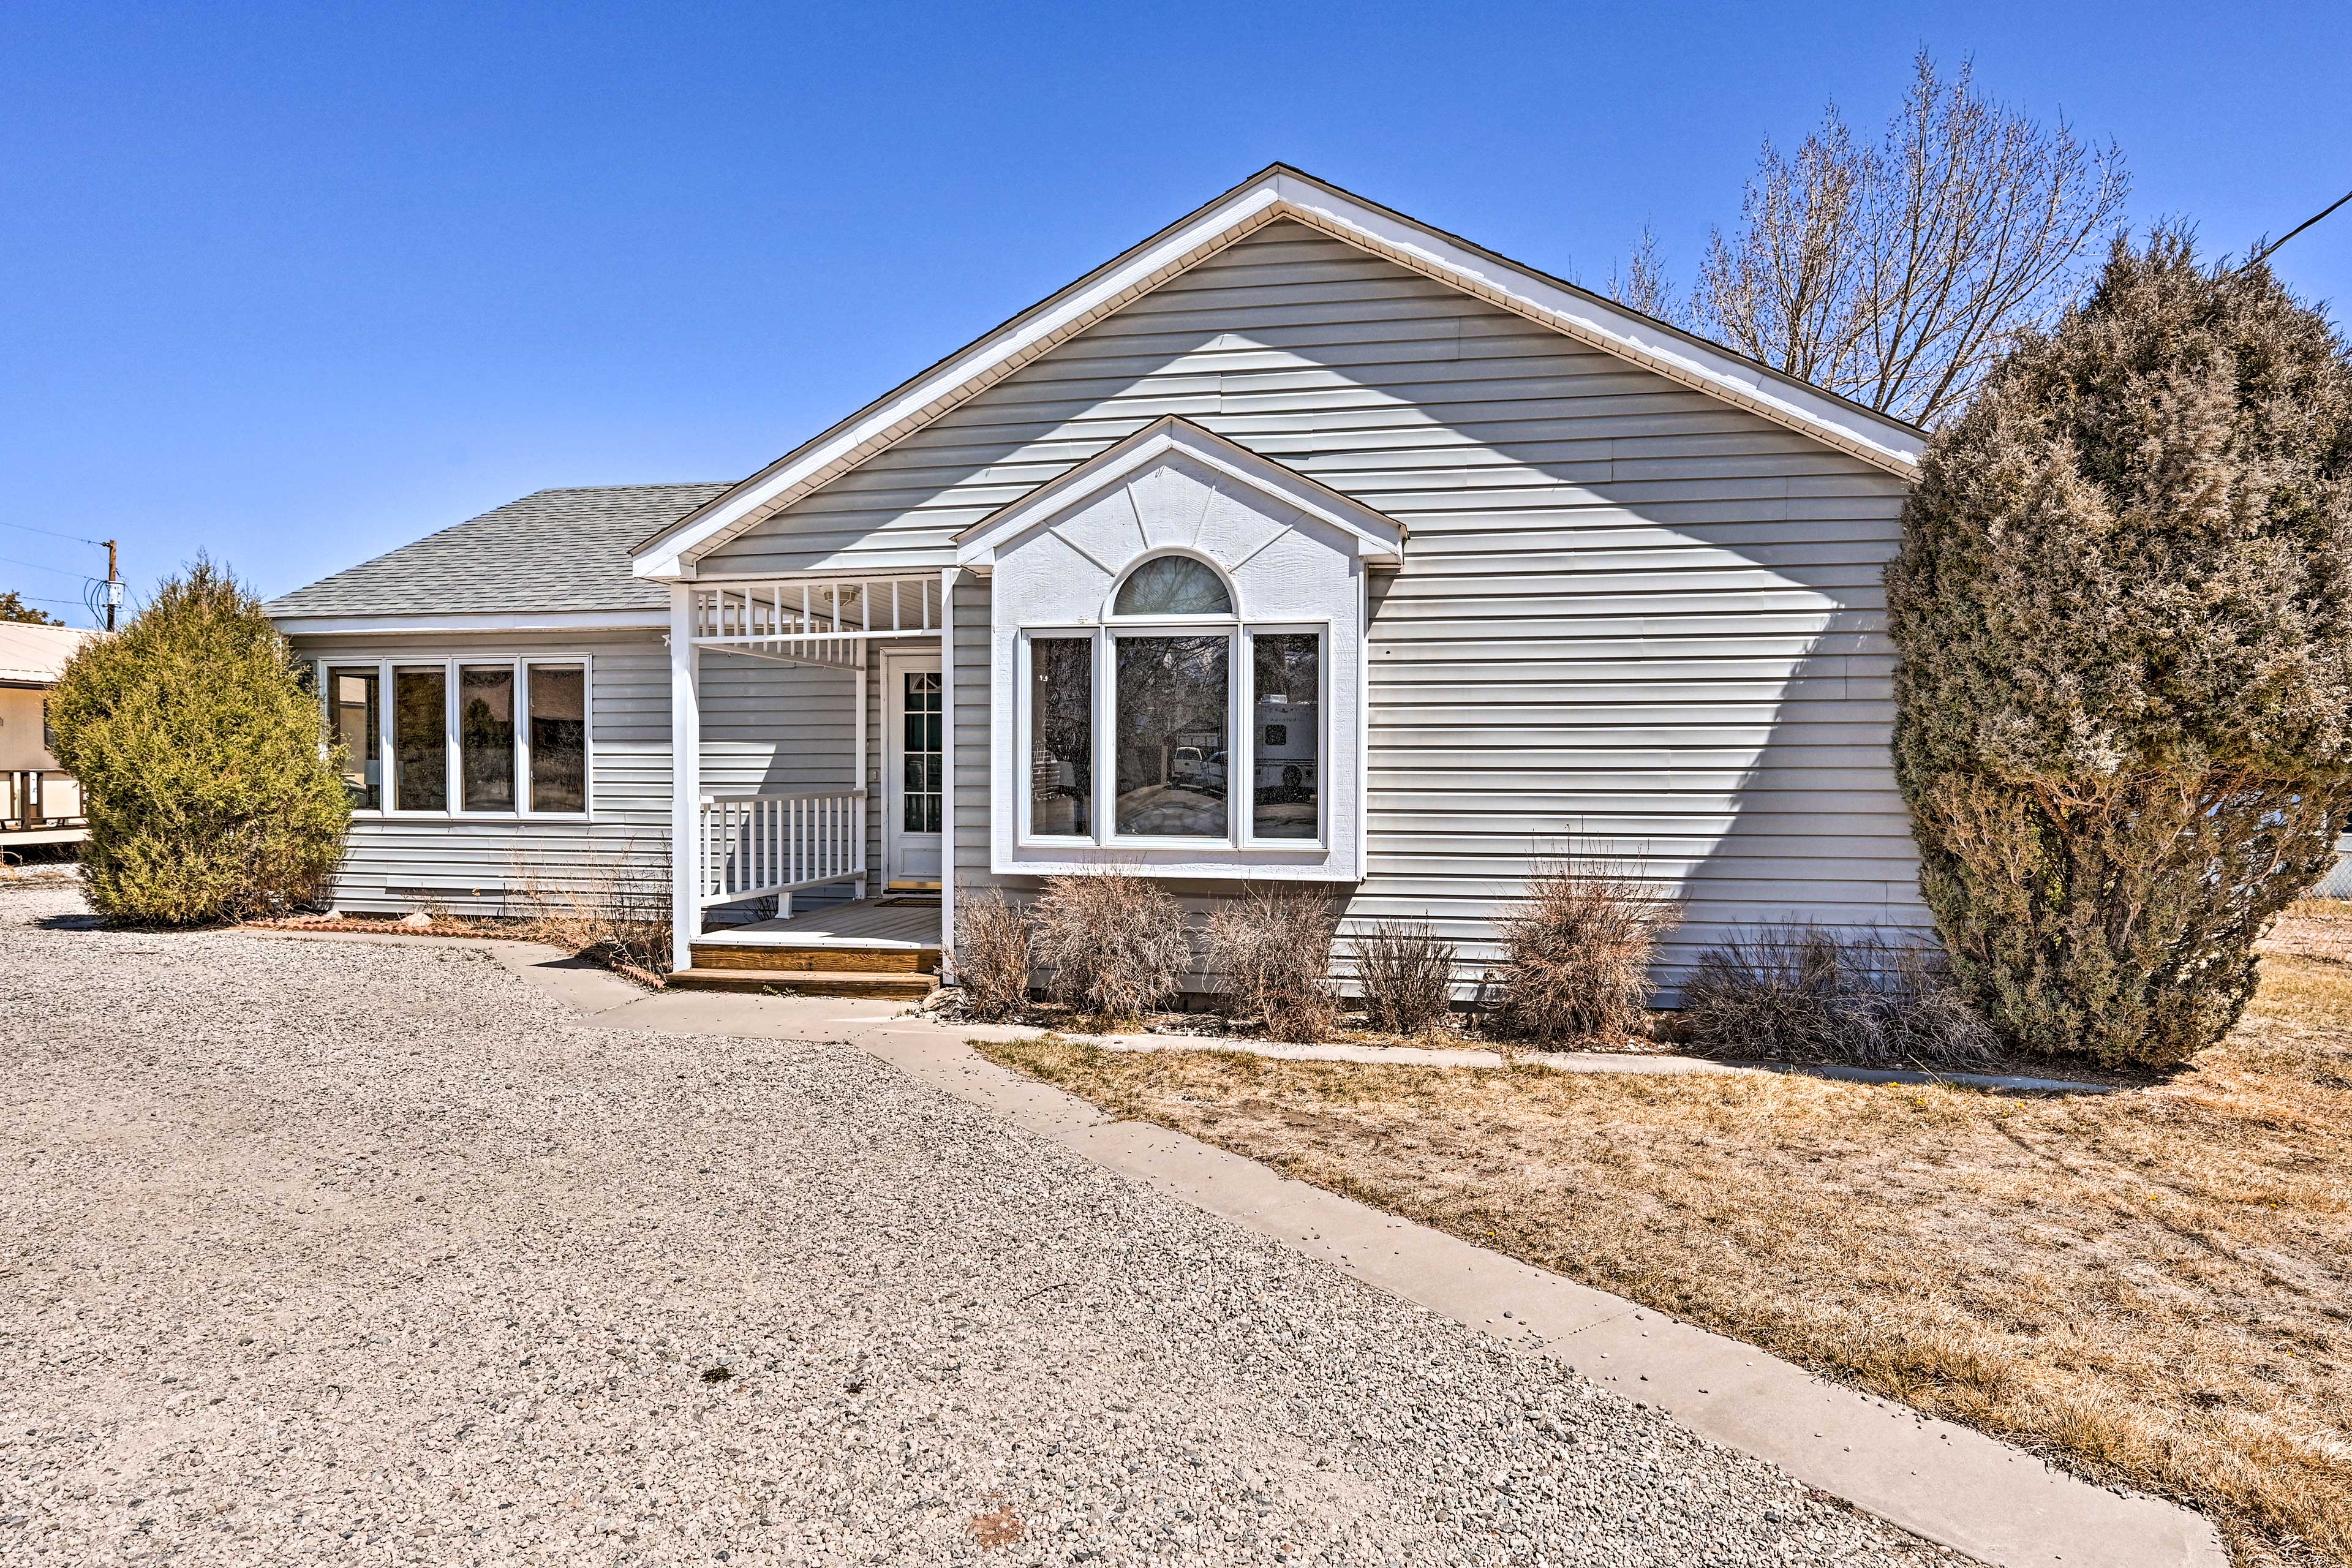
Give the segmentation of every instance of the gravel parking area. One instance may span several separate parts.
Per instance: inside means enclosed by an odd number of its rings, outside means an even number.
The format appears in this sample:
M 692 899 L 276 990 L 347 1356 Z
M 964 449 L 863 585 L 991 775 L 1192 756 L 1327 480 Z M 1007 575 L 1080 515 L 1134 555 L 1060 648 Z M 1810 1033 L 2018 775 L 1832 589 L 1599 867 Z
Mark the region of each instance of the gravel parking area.
M 13 1563 L 1922 1563 L 1958 1560 L 1679 1431 L 1662 1416 L 1178 1203 L 1129 1184 L 844 1047 L 586 1030 L 486 957 L 462 948 L 76 930 L 77 894 L 54 886 L 0 888 L 0 964 L 10 1013 L 0 1063 L 0 1558 Z

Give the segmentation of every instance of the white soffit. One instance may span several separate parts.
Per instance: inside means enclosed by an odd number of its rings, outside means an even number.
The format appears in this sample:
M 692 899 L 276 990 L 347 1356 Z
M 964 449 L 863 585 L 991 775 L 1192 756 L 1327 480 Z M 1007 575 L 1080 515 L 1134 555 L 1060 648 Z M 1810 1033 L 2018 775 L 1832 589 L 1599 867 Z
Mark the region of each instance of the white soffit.
M 1276 218 L 1290 218 L 1681 384 L 1777 423 L 1905 479 L 1914 477 L 1926 438 L 1916 428 L 1798 381 L 1278 163 L 1077 281 L 711 500 L 638 546 L 632 567 L 638 577 L 692 576 L 695 561 L 1191 267 Z
M 995 551 L 1066 510 L 1125 483 L 1171 454 L 1179 454 L 1214 472 L 1237 489 L 1265 493 L 1356 538 L 1358 556 L 1377 563 L 1398 564 L 1407 531 L 1397 521 L 1281 464 L 1180 417 L 1168 415 L 955 535 L 959 566 L 992 566 Z

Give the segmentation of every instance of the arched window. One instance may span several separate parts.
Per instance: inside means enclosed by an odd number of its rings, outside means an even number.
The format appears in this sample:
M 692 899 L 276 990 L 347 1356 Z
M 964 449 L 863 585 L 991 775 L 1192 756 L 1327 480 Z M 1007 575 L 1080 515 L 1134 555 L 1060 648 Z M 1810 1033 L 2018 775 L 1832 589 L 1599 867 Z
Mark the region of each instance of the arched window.
M 1130 574 L 1116 592 L 1111 612 L 1118 616 L 1230 616 L 1234 613 L 1232 598 L 1223 580 L 1206 564 L 1191 557 L 1165 556 L 1146 561 Z

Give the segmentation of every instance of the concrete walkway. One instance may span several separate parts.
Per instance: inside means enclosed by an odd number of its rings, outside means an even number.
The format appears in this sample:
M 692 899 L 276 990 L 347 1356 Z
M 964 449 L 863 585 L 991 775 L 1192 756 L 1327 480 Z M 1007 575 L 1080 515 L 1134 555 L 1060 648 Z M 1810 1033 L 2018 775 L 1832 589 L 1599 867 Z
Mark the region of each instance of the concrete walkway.
M 590 1026 L 712 1036 L 850 1043 L 901 1070 L 1115 1171 L 1223 1216 L 1529 1353 L 1557 1358 L 1590 1380 L 1661 1410 L 1706 1438 L 1765 1458 L 1797 1478 L 1929 1539 L 2003 1568 L 2226 1568 L 2227 1552 L 2205 1519 L 2158 1499 L 2112 1491 L 2069 1476 L 2013 1446 L 1826 1381 L 1759 1350 L 1275 1173 L 1267 1167 L 1152 1124 L 1113 1121 L 1087 1102 L 987 1062 L 967 1047 L 971 1037 L 1020 1038 L 1034 1030 L 935 1024 L 881 1002 L 679 992 L 648 994 L 608 973 L 525 942 L 479 942 L 509 969 L 580 1010 Z

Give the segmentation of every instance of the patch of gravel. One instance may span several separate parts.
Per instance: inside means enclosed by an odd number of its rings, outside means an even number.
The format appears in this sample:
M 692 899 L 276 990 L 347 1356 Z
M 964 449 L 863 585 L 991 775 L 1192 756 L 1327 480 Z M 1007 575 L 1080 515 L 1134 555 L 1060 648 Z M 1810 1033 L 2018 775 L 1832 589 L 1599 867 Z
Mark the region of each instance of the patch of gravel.
M 0 889 L 0 959 L 12 1014 L 0 1049 L 0 1558 L 13 1563 L 729 1563 L 1885 1564 L 1959 1561 L 1679 1430 L 1660 1415 L 1010 1129 L 846 1047 L 576 1028 L 555 1005 L 469 949 L 69 930 L 79 896 L 55 886 Z

